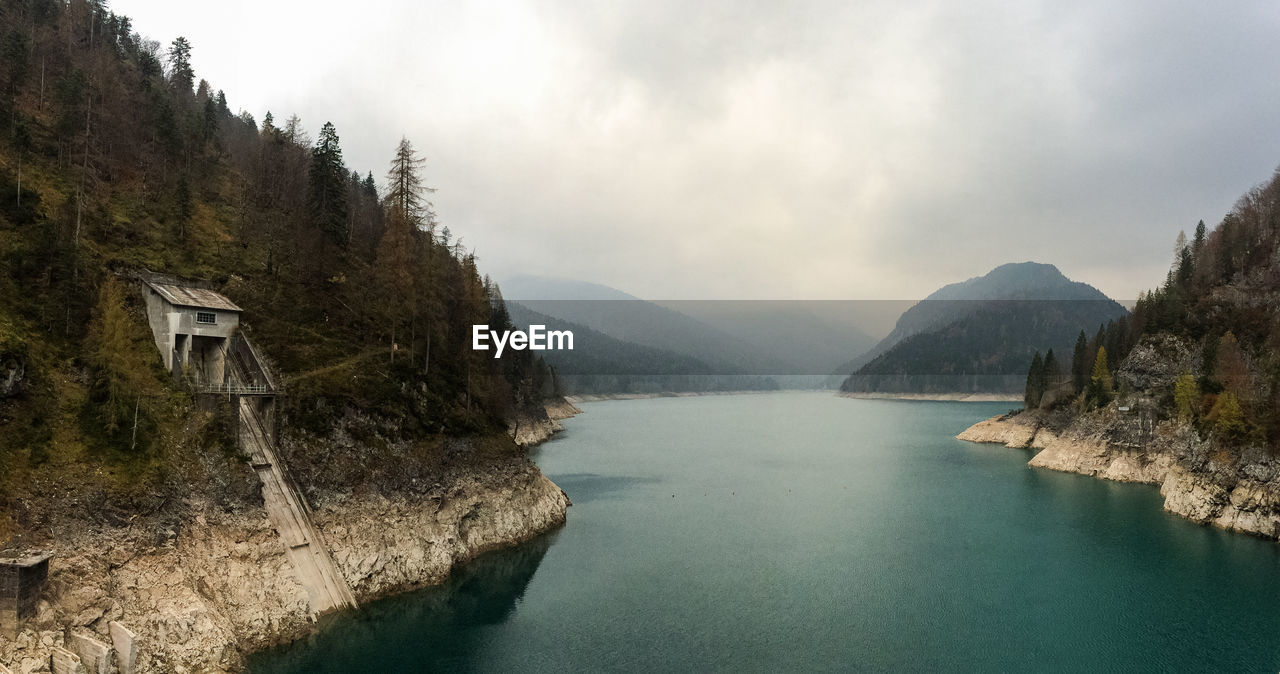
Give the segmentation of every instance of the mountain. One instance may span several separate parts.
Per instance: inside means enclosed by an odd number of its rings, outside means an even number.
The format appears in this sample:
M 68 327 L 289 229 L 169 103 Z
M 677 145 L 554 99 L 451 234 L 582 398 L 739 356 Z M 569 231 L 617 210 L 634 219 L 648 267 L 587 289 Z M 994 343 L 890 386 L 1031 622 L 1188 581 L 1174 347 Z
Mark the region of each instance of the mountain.
M 543 360 L 553 367 L 565 394 L 622 394 L 740 390 L 769 390 L 778 388 L 777 383 L 767 377 L 722 371 L 689 355 L 620 340 L 586 326 L 537 312 L 521 303 L 508 300 L 506 304 L 513 325 L 526 331 L 532 325 L 543 325 L 549 330 L 568 330 L 574 334 L 574 348 L 570 350 L 550 350 L 541 352 Z
M 866 311 L 872 303 L 852 301 L 762 300 L 690 300 L 658 302 L 663 306 L 680 312 L 730 334 L 787 365 L 791 374 L 826 377 L 848 358 L 848 354 L 864 352 L 876 344 L 877 340 L 862 330 L 867 321 Z M 839 385 L 837 380 L 829 386 Z
M 588 327 L 597 332 L 623 341 L 693 357 L 708 366 L 712 372 L 722 374 L 790 374 L 794 367 L 731 333 L 717 328 L 677 311 L 598 284 L 530 276 L 518 276 L 501 283 L 503 297 L 536 312 Z
M 1200 221 L 1191 239 L 1178 235 L 1175 262 L 1159 287 L 1140 295 L 1125 328 L 1112 327 L 1079 344 L 1079 358 L 1071 358 L 1070 375 L 1029 367 L 1022 410 L 984 420 L 958 435 L 959 439 L 1039 448 L 1028 464 L 1035 467 L 1160 486 L 1164 511 L 1198 522 L 1274 540 L 1280 538 L 1280 472 L 1276 470 L 1280 446 L 1280 242 L 1280 174 L 1278 170 L 1270 180 L 1247 191 L 1213 230 Z
M 582 281 L 533 275 L 519 274 L 503 280 L 500 285 L 503 297 L 520 302 L 532 300 L 590 301 L 612 300 L 627 301 L 640 301 L 640 298 L 608 286 Z
M 1020 392 L 1033 353 L 1052 348 L 1059 354 L 1068 354 L 1081 330 L 1091 335 L 1102 325 L 1126 315 L 1126 309 L 1090 285 L 1068 279 L 1054 265 L 1028 262 L 1004 264 L 983 276 L 944 286 L 902 314 L 892 332 L 868 353 L 850 363 L 856 370 L 840 387 L 850 392 Z
M 836 387 L 840 380 L 829 381 L 831 372 L 851 354 L 865 351 L 877 342 L 861 326 L 883 322 L 884 303 L 821 301 L 695 300 L 649 301 L 601 284 L 521 274 L 501 282 L 502 296 L 531 310 L 581 325 L 613 338 L 695 358 L 715 373 L 733 373 L 771 376 L 783 386 L 795 388 Z

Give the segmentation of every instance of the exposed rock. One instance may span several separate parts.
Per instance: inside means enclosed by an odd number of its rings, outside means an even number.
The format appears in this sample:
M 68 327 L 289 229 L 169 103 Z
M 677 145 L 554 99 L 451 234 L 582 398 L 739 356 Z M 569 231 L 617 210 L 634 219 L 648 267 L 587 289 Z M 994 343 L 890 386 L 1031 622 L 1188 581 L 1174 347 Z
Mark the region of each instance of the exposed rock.
M 564 428 L 560 421 L 583 412 L 576 405 L 564 399 L 556 401 L 545 403 L 542 410 L 535 412 L 521 412 L 511 425 L 509 431 L 516 443 L 523 447 L 529 447 L 545 441 Z
M 1268 453 L 1257 451 L 1238 454 L 1214 451 L 1210 443 L 1202 441 L 1190 427 L 1174 421 L 1160 422 L 1144 443 L 1135 440 L 1131 415 L 1120 414 L 1114 408 L 1078 417 L 1070 427 L 1060 434 L 1041 427 L 1027 443 L 1020 442 L 1041 415 L 1030 413 L 999 416 L 977 423 L 956 437 L 963 440 L 998 443 L 1013 447 L 1030 447 L 1041 450 L 1028 462 L 1030 466 L 1094 476 L 1109 480 L 1160 485 L 1165 510 L 1193 521 L 1280 540 L 1280 466 Z
M 958 439 L 974 442 L 1003 444 L 1011 448 L 1025 448 L 1030 447 L 1040 425 L 1038 420 L 1031 414 L 1005 414 L 977 423 L 956 436 Z
M 583 411 L 570 401 L 564 398 L 551 401 L 545 403 L 544 407 L 549 418 L 557 421 L 567 419 L 582 413 Z
M 192 517 L 166 544 L 157 546 L 147 532 L 126 528 L 100 530 L 61 541 L 51 565 L 46 597 L 53 629 L 38 632 L 37 621 L 29 621 L 15 639 L 0 637 L 0 662 L 19 672 L 39 671 L 56 651 L 67 672 L 85 666 L 72 643 L 64 643 L 64 630 L 75 624 L 84 636 L 112 644 L 122 653 L 121 643 L 137 644 L 134 672 L 218 671 L 239 669 L 245 654 L 306 633 L 312 626 L 306 593 L 295 579 L 282 543 L 261 508 L 232 511 L 197 502 Z M 374 492 L 315 503 L 314 516 L 342 573 L 362 602 L 392 592 L 442 582 L 453 567 L 491 549 L 527 540 L 564 522 L 568 499 L 526 458 L 511 456 L 481 466 L 459 467 L 441 478 L 437 491 L 419 496 L 396 494 L 393 499 Z M 103 553 L 117 548 L 134 550 L 128 557 Z
M 1182 373 L 1196 371 L 1199 365 L 1199 355 L 1179 338 L 1166 334 L 1145 337 L 1133 348 L 1116 373 L 1116 381 L 1137 390 L 1160 389 L 1173 386 L 1177 379 Z

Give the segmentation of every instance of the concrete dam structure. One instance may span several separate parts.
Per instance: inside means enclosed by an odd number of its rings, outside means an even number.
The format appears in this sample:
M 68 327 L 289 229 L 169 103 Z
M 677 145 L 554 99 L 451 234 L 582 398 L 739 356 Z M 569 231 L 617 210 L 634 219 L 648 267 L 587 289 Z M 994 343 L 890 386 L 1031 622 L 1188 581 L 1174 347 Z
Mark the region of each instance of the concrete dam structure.
M 267 366 L 240 328 L 240 307 L 202 283 L 154 274 L 140 273 L 149 323 L 166 366 L 175 377 L 191 386 L 199 396 L 227 399 L 236 415 L 235 425 L 239 448 L 248 459 L 261 482 L 264 507 L 281 540 L 299 583 L 305 588 L 313 617 L 335 609 L 354 608 L 357 604 L 349 586 L 338 571 L 320 531 L 314 525 L 305 497 L 291 476 L 276 447 L 279 435 L 277 397 L 281 392 Z

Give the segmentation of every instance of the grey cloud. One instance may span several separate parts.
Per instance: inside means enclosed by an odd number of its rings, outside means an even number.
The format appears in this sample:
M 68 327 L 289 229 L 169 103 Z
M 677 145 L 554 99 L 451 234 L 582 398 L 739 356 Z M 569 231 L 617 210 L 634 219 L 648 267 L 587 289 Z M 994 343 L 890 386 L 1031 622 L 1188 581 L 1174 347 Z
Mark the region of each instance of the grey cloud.
M 1265 3 L 1137 2 L 744 2 L 731 0 L 424 4 L 386 1 L 367 9 L 371 20 L 343 31 L 344 54 L 328 57 L 311 18 L 290 34 L 271 36 L 271 53 L 297 53 L 287 80 L 273 70 L 234 72 L 259 99 L 241 102 L 228 84 L 233 104 L 302 115 L 310 129 L 333 118 L 352 166 L 382 175 L 389 150 L 403 133 L 425 151 L 440 218 L 480 252 L 482 266 L 498 277 L 530 272 L 595 281 L 651 298 L 912 298 L 1006 262 L 1031 259 L 1057 264 L 1067 273 L 1124 300 L 1163 278 L 1176 230 L 1219 219 L 1237 196 L 1280 164 L 1280 81 L 1274 68 L 1280 9 Z M 264 41 L 242 21 L 194 37 L 198 67 L 237 57 Z M 147 31 L 149 14 L 199 28 L 183 10 L 148 0 L 119 3 Z

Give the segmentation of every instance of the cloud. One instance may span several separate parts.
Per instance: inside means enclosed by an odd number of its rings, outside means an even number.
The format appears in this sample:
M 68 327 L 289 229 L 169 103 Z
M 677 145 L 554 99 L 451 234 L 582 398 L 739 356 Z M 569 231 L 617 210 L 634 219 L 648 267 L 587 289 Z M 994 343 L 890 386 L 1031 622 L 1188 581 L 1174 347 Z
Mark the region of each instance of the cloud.
M 1280 99 L 1280 82 L 1269 69 L 1280 11 L 1268 4 L 981 2 L 675 2 L 371 3 L 354 13 L 348 4 L 313 2 L 303 14 L 286 4 L 244 3 L 214 17 L 171 3 L 131 0 L 114 4 L 142 30 L 165 41 L 182 32 L 193 40 L 198 71 L 256 115 L 298 113 L 311 129 L 333 119 L 350 165 L 380 175 L 397 139 L 407 134 L 425 154 L 441 220 L 479 251 L 482 266 L 499 278 L 523 272 L 595 280 L 650 298 L 895 298 L 920 296 L 945 283 L 979 274 L 1005 261 L 1048 261 L 1120 299 L 1162 280 L 1176 231 L 1219 219 L 1237 196 L 1280 164 L 1280 129 L 1271 117 Z

